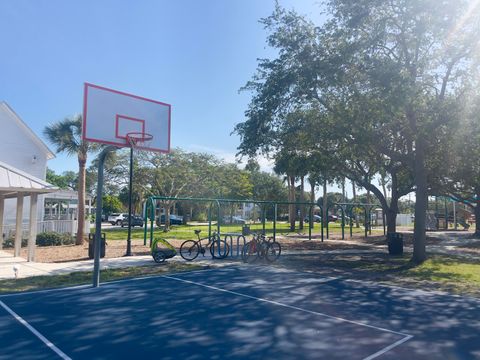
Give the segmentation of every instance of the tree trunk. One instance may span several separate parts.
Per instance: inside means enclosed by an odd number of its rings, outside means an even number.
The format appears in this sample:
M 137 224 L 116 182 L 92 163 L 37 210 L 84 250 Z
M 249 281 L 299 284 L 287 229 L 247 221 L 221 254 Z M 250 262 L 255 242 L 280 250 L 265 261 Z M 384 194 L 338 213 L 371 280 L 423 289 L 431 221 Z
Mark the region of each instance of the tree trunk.
M 412 261 L 416 263 L 421 263 L 426 260 L 426 214 L 428 203 L 428 199 L 427 178 L 425 164 L 425 142 L 421 135 L 417 136 L 415 157 L 414 174 L 416 189 L 415 216 L 414 232 L 413 251 Z
M 289 213 L 290 231 L 294 231 L 295 229 L 296 208 L 295 201 L 295 177 L 293 176 L 288 176 L 289 196 Z
M 342 178 L 341 182 L 342 194 L 342 203 L 346 203 L 346 195 L 345 182 L 345 178 Z
M 300 205 L 300 214 L 299 229 L 302 230 L 303 230 L 304 226 L 305 210 L 305 205 L 301 204 L 303 205 Z M 301 176 L 300 181 L 301 179 L 300 190 L 300 197 L 299 201 L 302 202 L 304 202 L 304 176 Z
M 86 187 L 85 183 L 86 177 L 86 160 L 83 156 L 78 156 L 79 171 L 78 186 L 78 195 L 77 218 L 77 227 L 76 242 L 75 240 L 76 245 L 81 245 L 84 243 L 85 213 L 85 197 Z
M 387 233 L 392 233 L 396 232 L 396 219 L 398 211 L 394 210 L 390 207 L 386 210 L 386 217 L 385 215 L 387 226 Z
M 386 200 L 387 199 L 388 199 L 386 187 L 386 184 L 383 178 L 382 177 L 381 183 L 383 194 Z
M 354 181 L 352 181 L 352 186 L 353 198 L 353 202 L 356 203 L 357 201 L 356 189 L 356 185 Z M 354 208 L 353 210 L 352 208 L 352 214 L 355 220 L 355 227 L 358 228 L 360 227 L 359 222 L 357 215 Z
M 396 219 L 398 212 L 398 203 L 399 199 L 398 186 L 398 180 L 396 171 L 392 171 L 391 175 L 392 183 L 390 203 L 388 207 L 388 200 L 385 195 L 384 198 L 386 206 L 383 207 L 383 211 L 385 211 L 385 217 L 387 224 L 387 233 L 391 233 L 396 232 Z M 383 190 L 384 194 L 386 194 L 385 190 L 385 186 L 383 182 Z
M 170 205 L 166 205 L 165 208 L 165 231 L 169 231 L 170 229 Z M 218 219 L 219 221 L 221 220 L 219 219 Z

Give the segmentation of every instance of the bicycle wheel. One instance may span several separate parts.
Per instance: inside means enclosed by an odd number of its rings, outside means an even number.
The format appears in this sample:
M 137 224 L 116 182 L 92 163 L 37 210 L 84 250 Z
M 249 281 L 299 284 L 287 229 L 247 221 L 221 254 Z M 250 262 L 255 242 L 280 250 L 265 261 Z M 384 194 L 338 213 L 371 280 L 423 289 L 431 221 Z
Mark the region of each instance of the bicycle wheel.
M 197 242 L 193 240 L 188 240 L 184 242 L 183 242 L 180 248 L 180 254 L 182 258 L 188 261 L 192 261 L 193 260 L 198 256 L 200 251 L 199 246 Z
M 161 263 L 165 262 L 166 258 L 166 256 L 164 252 L 162 251 L 157 251 L 153 254 L 153 258 L 156 263 Z
M 223 259 L 227 257 L 229 253 L 229 245 L 223 240 L 216 238 L 212 243 L 210 247 L 210 252 L 212 256 L 212 258 L 217 259 Z
M 265 255 L 266 259 L 268 262 L 272 262 L 276 261 L 279 257 L 281 253 L 281 248 L 280 243 L 276 242 L 270 242 L 267 247 Z
M 258 260 L 258 255 L 257 246 L 259 245 L 254 242 L 251 241 L 244 245 L 244 246 L 242 250 L 242 258 L 244 262 L 248 263 L 252 263 Z
M 245 243 L 242 248 L 241 254 L 241 258 L 244 263 L 247 263 L 247 259 L 248 247 L 251 241 Z

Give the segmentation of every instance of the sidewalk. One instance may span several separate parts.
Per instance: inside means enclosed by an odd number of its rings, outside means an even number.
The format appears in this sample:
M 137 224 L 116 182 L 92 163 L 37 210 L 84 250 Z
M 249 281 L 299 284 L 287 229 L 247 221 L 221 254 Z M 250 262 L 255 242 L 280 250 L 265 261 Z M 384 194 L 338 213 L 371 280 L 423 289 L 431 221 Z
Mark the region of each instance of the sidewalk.
M 13 255 L 4 251 L 0 251 L 0 279 L 10 279 L 15 278 L 14 265 L 18 268 L 18 278 L 40 275 L 53 275 L 64 274 L 79 271 L 89 271 L 93 270 L 93 260 L 76 261 L 60 263 L 48 263 L 28 262 L 24 259 L 19 257 L 13 257 Z M 101 259 L 101 268 L 117 268 L 133 266 L 139 266 L 154 265 L 152 257 L 146 256 L 137 256 L 118 258 Z
M 93 271 L 93 260 L 87 260 L 58 263 L 49 263 L 27 262 L 25 258 L 15 257 L 11 254 L 0 250 L 0 280 L 5 279 L 11 279 L 15 278 L 14 265 L 18 270 L 18 278 L 42 275 L 53 275 L 66 274 L 74 272 L 89 271 Z M 137 266 L 158 266 L 149 254 L 143 256 L 137 256 L 101 259 L 100 264 L 101 269 L 112 268 L 117 268 Z M 195 264 L 208 265 L 212 265 L 213 261 L 210 259 L 194 261 Z M 179 256 L 175 256 L 175 257 L 166 261 L 170 262 L 186 262 Z M 221 265 L 221 266 L 232 265 L 233 261 L 224 261 L 215 263 L 216 266 Z

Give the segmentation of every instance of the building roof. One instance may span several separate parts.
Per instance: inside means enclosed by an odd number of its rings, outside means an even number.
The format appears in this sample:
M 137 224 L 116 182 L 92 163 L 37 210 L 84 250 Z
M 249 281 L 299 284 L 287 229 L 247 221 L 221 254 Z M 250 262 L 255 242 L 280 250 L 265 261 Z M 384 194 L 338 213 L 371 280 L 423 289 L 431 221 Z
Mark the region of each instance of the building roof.
M 55 155 L 49 148 L 30 128 L 15 112 L 5 101 L 0 101 L 0 109 L 2 109 L 10 115 L 12 119 L 16 121 L 20 127 L 32 140 L 36 144 L 45 152 L 47 160 L 55 158 Z
M 40 194 L 45 193 L 50 193 L 56 191 L 56 187 L 50 184 L 45 181 L 35 177 L 12 166 L 0 161 L 0 195 L 6 198 L 17 197 L 18 192 L 27 193 L 36 193 Z

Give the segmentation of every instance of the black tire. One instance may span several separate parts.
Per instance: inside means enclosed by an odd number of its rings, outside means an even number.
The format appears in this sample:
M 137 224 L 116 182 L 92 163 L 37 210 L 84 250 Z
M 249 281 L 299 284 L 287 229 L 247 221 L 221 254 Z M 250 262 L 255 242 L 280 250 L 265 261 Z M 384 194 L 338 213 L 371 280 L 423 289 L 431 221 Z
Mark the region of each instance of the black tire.
M 276 242 L 270 242 L 267 247 L 265 255 L 267 261 L 270 262 L 274 262 L 280 257 L 281 251 L 281 247 L 280 243 Z
M 121 225 L 121 220 L 117 220 L 116 223 L 117 227 L 119 225 Z
M 183 242 L 180 248 L 180 254 L 182 258 L 188 261 L 191 261 L 195 259 L 199 254 L 200 250 L 199 246 L 197 242 L 193 240 L 188 240 L 184 242 Z
M 212 258 L 217 259 L 223 259 L 227 257 L 229 253 L 229 246 L 226 241 L 219 239 L 215 239 L 212 243 L 210 247 L 210 251 Z
M 244 262 L 248 263 L 252 263 L 258 260 L 259 256 L 258 255 L 258 244 L 255 243 L 251 241 L 244 245 L 242 252 L 242 258 Z
M 166 258 L 166 256 L 164 252 L 162 251 L 157 251 L 153 254 L 153 258 L 156 263 L 161 263 L 165 262 Z

